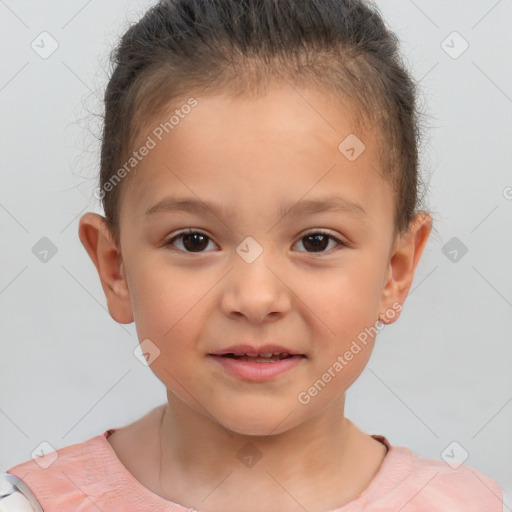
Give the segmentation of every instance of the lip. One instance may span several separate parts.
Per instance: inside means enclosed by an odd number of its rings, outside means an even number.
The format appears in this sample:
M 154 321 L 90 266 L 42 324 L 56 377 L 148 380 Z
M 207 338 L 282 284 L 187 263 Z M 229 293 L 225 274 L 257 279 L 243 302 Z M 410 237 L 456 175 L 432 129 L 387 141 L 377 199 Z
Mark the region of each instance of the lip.
M 229 347 L 213 352 L 208 355 L 221 356 L 230 353 L 232 353 L 237 356 L 242 355 L 263 354 L 266 353 L 284 353 L 294 355 L 305 355 L 298 352 L 289 349 L 283 346 L 272 344 L 268 344 L 260 346 L 255 346 L 247 344 L 242 344 Z
M 226 371 L 238 378 L 253 382 L 262 382 L 274 379 L 280 375 L 293 369 L 302 364 L 302 360 L 307 357 L 303 355 L 297 354 L 281 360 L 272 362 L 255 362 L 238 360 L 233 358 L 225 357 L 219 354 L 208 354 L 208 357 L 219 364 Z M 233 350 L 226 350 L 225 353 L 229 353 Z M 286 350 L 281 350 L 281 352 L 286 352 Z

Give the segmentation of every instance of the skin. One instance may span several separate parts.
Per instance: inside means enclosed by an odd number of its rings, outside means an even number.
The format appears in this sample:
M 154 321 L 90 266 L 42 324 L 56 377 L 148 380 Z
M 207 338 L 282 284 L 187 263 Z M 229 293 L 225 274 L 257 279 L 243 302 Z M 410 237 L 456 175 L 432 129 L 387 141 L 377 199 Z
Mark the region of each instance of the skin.
M 367 327 L 396 321 L 411 285 L 416 268 L 432 228 L 432 219 L 426 212 L 416 215 L 406 235 L 393 239 L 393 193 L 378 171 L 376 132 L 355 133 L 367 148 L 355 161 L 349 161 L 337 148 L 356 126 L 349 112 L 322 91 L 304 88 L 296 91 L 276 85 L 257 98 L 197 97 L 198 105 L 140 162 L 123 189 L 120 212 L 121 246 L 115 246 L 102 216 L 89 212 L 80 218 L 79 237 L 97 269 L 112 317 L 119 323 L 135 322 L 139 340 L 150 339 L 161 352 L 149 367 L 167 388 L 167 402 L 108 438 L 119 459 L 144 486 L 165 499 L 205 512 L 260 512 L 269 510 L 322 512 L 342 506 L 366 489 L 385 459 L 386 448 L 344 417 L 345 393 L 366 366 L 376 339 L 370 337 L 367 343 L 307 405 L 297 399 L 299 393 L 309 389 Z M 249 382 L 228 374 L 206 354 L 245 341 L 255 344 L 277 343 L 306 355 L 297 368 L 263 383 Z M 335 194 L 360 204 L 367 213 L 362 217 L 343 212 L 324 212 L 300 216 L 279 214 L 280 205 Z M 170 195 L 214 202 L 233 209 L 235 215 L 164 212 L 148 218 L 144 212 L 163 198 Z M 180 229 L 199 230 L 208 237 L 198 252 L 189 252 L 195 240 L 176 239 L 172 245 L 165 245 Z M 255 239 L 264 252 L 250 264 L 235 251 L 248 235 Z M 328 246 L 315 253 L 305 235 L 326 229 L 347 246 L 330 239 Z M 262 456 L 252 468 L 242 464 L 236 453 L 251 442 Z M 144 141 L 158 121 L 141 131 L 140 141 Z

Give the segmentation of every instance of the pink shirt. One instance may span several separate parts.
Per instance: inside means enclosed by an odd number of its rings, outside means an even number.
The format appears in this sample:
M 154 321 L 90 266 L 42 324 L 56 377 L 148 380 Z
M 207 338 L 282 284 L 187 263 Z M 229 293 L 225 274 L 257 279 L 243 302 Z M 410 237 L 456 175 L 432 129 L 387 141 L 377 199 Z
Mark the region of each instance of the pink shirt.
M 156 512 L 189 512 L 188 508 L 164 499 L 143 486 L 122 464 L 107 440 L 108 436 L 118 429 L 111 429 L 82 443 L 67 446 L 57 450 L 58 458 L 45 470 L 32 459 L 11 468 L 7 471 L 23 480 L 35 495 L 45 512 L 115 512 L 141 511 Z M 405 446 L 394 446 L 382 435 L 371 436 L 387 446 L 388 451 L 379 470 L 363 493 L 333 512 L 502 512 L 503 496 L 501 487 L 488 477 L 468 466 L 462 465 L 455 470 L 441 460 L 422 458 Z

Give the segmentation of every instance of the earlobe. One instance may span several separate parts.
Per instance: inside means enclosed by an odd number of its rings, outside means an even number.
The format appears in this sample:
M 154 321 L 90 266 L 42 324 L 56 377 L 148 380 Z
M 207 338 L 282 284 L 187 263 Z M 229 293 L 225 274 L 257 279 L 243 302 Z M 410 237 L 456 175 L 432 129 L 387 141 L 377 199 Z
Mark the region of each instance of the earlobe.
M 401 236 L 396 244 L 388 266 L 386 282 L 383 291 L 383 297 L 381 303 L 381 310 L 379 318 L 384 323 L 392 323 L 397 320 L 400 315 L 401 307 L 398 314 L 393 313 L 392 320 L 385 320 L 390 317 L 385 313 L 389 310 L 397 311 L 397 304 L 403 305 L 413 281 L 415 271 L 426 245 L 432 229 L 432 218 L 427 212 L 419 212 L 411 222 L 408 232 Z
M 106 298 L 109 312 L 116 322 L 125 324 L 133 322 L 133 312 L 123 263 L 120 250 L 116 245 L 104 217 L 89 211 L 81 217 L 79 224 L 79 239 L 96 267 Z

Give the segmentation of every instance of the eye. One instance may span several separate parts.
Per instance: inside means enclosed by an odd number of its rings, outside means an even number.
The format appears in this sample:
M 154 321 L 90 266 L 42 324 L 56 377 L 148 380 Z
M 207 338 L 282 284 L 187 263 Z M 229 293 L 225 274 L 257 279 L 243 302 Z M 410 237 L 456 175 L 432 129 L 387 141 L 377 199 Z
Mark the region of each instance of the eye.
M 196 253 L 204 252 L 210 242 L 215 245 L 207 235 L 199 231 L 190 229 L 175 235 L 165 242 L 165 245 L 173 245 L 177 241 L 182 245 L 177 249 L 183 252 Z M 334 241 L 337 246 L 347 246 L 347 244 L 338 239 L 328 232 L 324 231 L 313 231 L 303 236 L 298 243 L 301 243 L 306 248 L 306 252 L 321 253 L 325 253 L 329 245 L 329 241 Z
M 323 253 L 327 251 L 323 250 L 329 245 L 329 240 L 335 241 L 338 246 L 348 246 L 346 244 L 326 231 L 313 231 L 303 236 L 297 243 L 301 243 L 307 250 L 309 246 L 309 248 L 313 250 L 305 252 L 319 252 Z
M 201 232 L 190 229 L 185 232 L 179 233 L 171 238 L 165 242 L 165 245 L 173 245 L 174 241 L 178 240 L 182 242 L 184 249 L 180 248 L 178 249 L 184 252 L 206 252 L 202 250 L 208 246 L 208 240 L 211 241 L 208 236 Z

